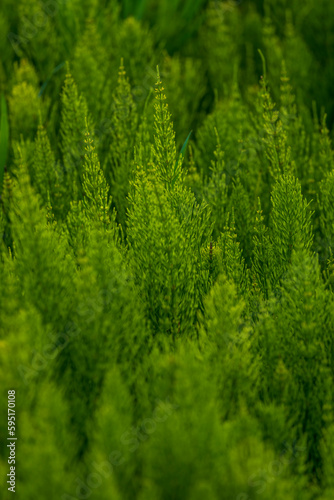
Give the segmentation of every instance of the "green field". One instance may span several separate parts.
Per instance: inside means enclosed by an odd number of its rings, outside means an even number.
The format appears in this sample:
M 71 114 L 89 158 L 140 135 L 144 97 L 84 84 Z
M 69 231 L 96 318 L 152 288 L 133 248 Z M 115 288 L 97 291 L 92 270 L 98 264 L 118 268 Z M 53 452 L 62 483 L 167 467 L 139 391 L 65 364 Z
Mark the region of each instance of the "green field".
M 182 0 L 0 0 L 0 451 L 1 499 L 50 500 L 328 500 L 334 498 L 334 161 L 333 147 L 334 103 L 334 2 L 330 0 Z

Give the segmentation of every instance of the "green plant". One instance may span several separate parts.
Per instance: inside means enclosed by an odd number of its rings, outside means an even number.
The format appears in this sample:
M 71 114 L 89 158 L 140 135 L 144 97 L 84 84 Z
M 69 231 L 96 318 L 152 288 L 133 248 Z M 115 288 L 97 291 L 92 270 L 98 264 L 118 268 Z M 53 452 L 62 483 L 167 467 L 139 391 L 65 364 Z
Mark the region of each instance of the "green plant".
M 274 499 L 323 500 L 333 498 L 334 266 L 333 248 L 334 224 L 333 96 L 330 89 L 334 74 L 332 2 L 307 0 L 301 5 L 296 1 L 165 1 L 71 0 L 44 3 L 37 0 L 2 0 L 0 10 L 0 361 L 1 409 L 8 406 L 7 390 L 16 391 L 15 423 L 17 428 L 16 489 L 25 498 L 120 500 Z M 8 477 L 8 446 L 0 446 L 0 472 Z M 0 419 L 1 442 L 8 442 L 7 420 Z

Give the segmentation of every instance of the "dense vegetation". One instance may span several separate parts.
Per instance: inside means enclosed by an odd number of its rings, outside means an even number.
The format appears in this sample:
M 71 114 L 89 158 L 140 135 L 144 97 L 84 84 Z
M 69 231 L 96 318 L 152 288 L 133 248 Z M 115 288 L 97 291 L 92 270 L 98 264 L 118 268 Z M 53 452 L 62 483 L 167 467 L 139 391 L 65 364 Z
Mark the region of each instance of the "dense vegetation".
M 0 8 L 0 235 L 0 334 L 1 434 L 0 467 L 3 490 L 11 498 L 4 481 L 7 473 L 7 390 L 16 389 L 17 431 L 16 489 L 19 499 L 220 500 L 328 500 L 334 496 L 334 319 L 334 159 L 331 141 L 334 118 L 334 3 L 329 0 L 185 1 L 124 0 L 2 0 Z

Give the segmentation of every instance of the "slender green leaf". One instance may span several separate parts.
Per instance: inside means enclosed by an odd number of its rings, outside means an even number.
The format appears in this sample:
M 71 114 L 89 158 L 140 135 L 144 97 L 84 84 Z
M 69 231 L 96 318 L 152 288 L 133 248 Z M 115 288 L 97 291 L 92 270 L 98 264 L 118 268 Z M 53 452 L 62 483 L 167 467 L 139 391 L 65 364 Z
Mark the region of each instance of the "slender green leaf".
M 63 62 L 61 63 L 55 67 L 50 75 L 45 81 L 42 85 L 39 92 L 38 96 L 39 96 L 40 98 L 53 75 L 59 71 L 65 64 L 65 62 Z
M 2 188 L 5 166 L 7 161 L 8 152 L 9 136 L 9 130 L 7 110 L 7 106 L 4 94 L 2 94 L 1 97 L 0 120 L 0 193 Z

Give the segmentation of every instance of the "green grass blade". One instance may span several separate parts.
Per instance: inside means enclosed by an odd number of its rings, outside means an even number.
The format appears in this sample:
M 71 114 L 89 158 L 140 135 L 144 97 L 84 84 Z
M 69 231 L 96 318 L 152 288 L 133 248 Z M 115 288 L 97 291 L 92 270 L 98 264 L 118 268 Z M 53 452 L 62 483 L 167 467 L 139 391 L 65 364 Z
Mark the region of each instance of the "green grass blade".
M 260 56 L 262 61 L 263 71 L 263 77 L 266 82 L 266 61 L 264 56 L 261 50 L 259 49 L 258 48 L 258 52 Z
M 187 147 L 190 137 L 192 133 L 192 132 L 191 130 L 187 137 L 181 149 L 181 150 L 180 154 L 184 156 L 185 151 Z
M 59 71 L 65 64 L 65 62 L 63 62 L 61 63 L 55 67 L 50 75 L 46 80 L 41 87 L 42 88 L 40 90 L 38 95 L 40 98 L 53 75 Z
M 5 99 L 4 94 L 1 95 L 0 118 L 0 192 L 2 191 L 3 181 L 5 168 L 7 160 L 8 153 L 9 139 L 9 128 L 8 121 L 7 104 Z
M 184 154 L 191 135 L 192 133 L 192 131 L 190 131 L 181 149 L 180 154 L 174 166 L 174 176 L 172 182 L 172 186 L 173 188 L 176 180 L 177 180 L 178 176 L 177 169 L 179 161 L 181 157 L 184 157 Z

